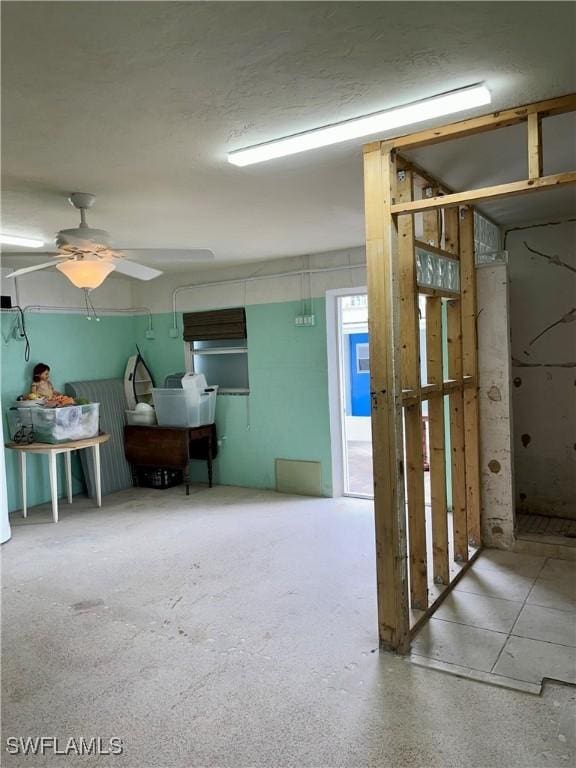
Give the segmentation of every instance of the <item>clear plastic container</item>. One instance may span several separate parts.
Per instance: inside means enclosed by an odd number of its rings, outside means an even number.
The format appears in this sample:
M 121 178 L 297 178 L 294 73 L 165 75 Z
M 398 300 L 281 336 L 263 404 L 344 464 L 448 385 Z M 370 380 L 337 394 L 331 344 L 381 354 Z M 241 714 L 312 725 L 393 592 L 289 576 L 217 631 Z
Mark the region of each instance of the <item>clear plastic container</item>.
M 11 408 L 8 412 L 8 421 L 11 439 L 15 442 L 30 442 L 30 435 L 34 442 L 40 442 L 54 444 L 90 438 L 99 435 L 99 402 L 85 405 L 78 405 L 55 408 L 35 407 Z
M 153 398 L 158 424 L 162 426 L 197 427 L 214 423 L 218 386 L 206 388 L 202 393 L 195 389 L 175 389 L 157 388 L 153 389 Z

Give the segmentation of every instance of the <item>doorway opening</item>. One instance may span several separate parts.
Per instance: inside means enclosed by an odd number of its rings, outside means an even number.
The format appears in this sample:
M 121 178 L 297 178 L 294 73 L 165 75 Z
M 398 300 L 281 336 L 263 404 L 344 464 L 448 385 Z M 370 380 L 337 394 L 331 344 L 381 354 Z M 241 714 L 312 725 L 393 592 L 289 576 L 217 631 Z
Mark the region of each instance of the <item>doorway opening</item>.
M 327 297 L 330 383 L 330 402 L 332 431 L 333 477 L 334 494 L 370 499 L 374 498 L 370 382 L 370 348 L 368 324 L 368 307 L 367 290 L 363 288 L 332 290 Z M 430 468 L 429 460 L 430 450 L 428 419 L 428 402 L 422 403 L 422 441 L 425 506 L 428 515 L 431 505 Z M 420 348 L 423 352 L 420 367 L 422 385 L 427 383 L 426 354 L 426 296 L 419 295 L 419 320 Z M 447 433 L 447 449 L 450 453 L 449 437 Z M 450 478 L 448 477 L 448 496 L 450 496 Z
M 340 395 L 340 409 L 342 425 L 343 494 L 373 499 L 372 438 L 370 408 L 370 369 L 367 292 L 364 291 L 338 297 L 338 328 Z

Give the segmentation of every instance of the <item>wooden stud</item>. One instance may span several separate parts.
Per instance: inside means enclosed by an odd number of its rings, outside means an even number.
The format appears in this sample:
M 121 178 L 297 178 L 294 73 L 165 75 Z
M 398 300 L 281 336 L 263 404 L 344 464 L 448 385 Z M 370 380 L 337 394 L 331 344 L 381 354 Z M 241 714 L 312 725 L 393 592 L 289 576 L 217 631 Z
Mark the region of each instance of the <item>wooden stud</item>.
M 467 519 L 469 543 L 473 546 L 480 546 L 480 504 L 479 429 L 477 371 L 476 288 L 474 253 L 474 217 L 472 208 L 465 208 L 460 211 L 460 226 L 459 230 L 460 244 L 461 313 L 462 335 L 462 361 L 464 377 L 469 376 L 475 382 L 474 386 L 465 387 L 464 392 L 465 465 Z
M 528 135 L 528 175 L 529 179 L 536 179 L 541 177 L 543 172 L 542 130 L 541 129 L 541 119 L 539 113 L 531 113 L 528 117 L 527 123 Z
M 576 93 L 489 114 L 479 117 L 461 121 L 399 137 L 387 143 L 396 149 L 407 148 L 415 148 L 473 135 L 525 122 L 530 114 L 539 113 L 543 116 L 551 116 L 576 111 Z
M 414 217 L 410 215 L 398 217 L 398 255 L 400 311 L 401 355 L 400 361 L 401 369 L 401 383 L 403 388 L 417 389 L 420 385 L 418 300 L 416 280 L 415 251 Z M 396 198 L 400 201 L 408 201 L 412 199 L 412 173 L 408 171 L 399 171 L 396 189 Z
M 457 387 L 451 390 L 444 381 L 444 392 L 450 391 L 449 400 L 450 424 L 452 496 L 452 516 L 454 559 L 458 562 L 466 562 L 468 558 L 468 548 L 465 465 L 465 439 L 464 420 L 461 312 L 461 301 L 451 299 L 447 304 L 447 328 L 448 374 Z M 456 255 L 459 250 L 459 211 L 455 208 L 445 209 L 445 249 Z
M 441 243 L 441 213 L 438 209 L 425 212 L 423 219 L 423 235 L 424 243 L 439 248 Z M 438 188 L 429 186 L 424 189 L 425 200 L 437 197 L 438 193 Z
M 394 159 L 390 153 L 382 153 L 379 146 L 364 156 L 365 213 L 369 322 L 371 362 L 370 366 L 373 456 L 378 618 L 380 646 L 403 653 L 409 647 L 409 608 L 407 582 L 406 516 L 404 506 L 401 395 L 399 368 L 393 362 L 399 359 L 400 344 L 397 311 L 397 285 L 394 278 L 398 255 L 397 232 L 390 210 L 396 171 Z
M 468 558 L 468 547 L 466 495 L 465 458 L 465 434 L 463 404 L 463 390 L 461 386 L 449 395 L 452 493 L 452 512 L 454 559 L 459 562 L 466 562 Z M 447 302 L 447 336 L 449 375 L 457 381 L 462 381 L 462 369 L 461 324 L 460 301 L 454 300 Z
M 459 259 L 459 213 L 457 208 L 444 209 L 444 224 L 445 228 L 444 237 L 444 249 L 441 254 L 447 256 L 454 258 Z
M 421 404 L 419 400 L 404 411 L 406 451 L 406 479 L 411 607 L 423 610 L 427 609 L 428 599 L 424 475 L 423 441 Z M 398 218 L 398 254 L 400 309 L 401 355 L 400 360 L 402 389 L 420 390 L 419 315 L 414 243 L 414 219 L 411 215 Z M 411 200 L 413 193 L 413 179 L 411 171 L 399 171 L 397 177 L 396 200 Z
M 446 467 L 444 421 L 444 397 L 435 397 L 428 400 L 430 481 L 431 489 L 432 536 L 433 560 L 433 576 L 436 583 L 449 584 L 448 536 L 446 486 Z M 427 297 L 426 302 L 427 375 L 429 382 L 441 386 L 443 381 L 442 336 L 442 304 L 439 298 Z
M 464 205 L 481 201 L 519 195 L 532 191 L 542 191 L 554 189 L 560 186 L 576 184 L 576 171 L 561 173 L 523 181 L 519 181 L 447 195 L 442 195 L 404 203 L 399 203 L 392 205 L 392 214 L 396 215 L 429 211 L 442 208 Z
M 423 429 L 421 403 L 417 403 L 404 409 L 405 424 L 407 488 L 408 532 L 410 579 L 410 588 L 411 608 L 425 610 L 428 604 L 427 561 L 425 503 L 423 444 Z

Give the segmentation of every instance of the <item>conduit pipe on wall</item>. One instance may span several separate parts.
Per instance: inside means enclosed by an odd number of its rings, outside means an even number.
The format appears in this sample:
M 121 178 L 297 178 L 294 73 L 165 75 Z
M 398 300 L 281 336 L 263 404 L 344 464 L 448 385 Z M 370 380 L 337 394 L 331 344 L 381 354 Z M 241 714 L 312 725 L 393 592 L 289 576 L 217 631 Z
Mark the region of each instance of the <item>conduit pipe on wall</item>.
M 249 276 L 245 278 L 229 279 L 203 283 L 199 283 L 180 286 L 173 291 L 172 295 L 173 317 L 173 328 L 177 330 L 177 297 L 182 292 L 199 288 L 213 287 L 224 285 L 239 285 L 262 280 L 266 280 L 289 277 L 293 277 L 324 273 L 344 271 L 355 269 L 366 269 L 366 263 L 359 264 L 351 264 L 331 267 L 310 269 L 300 269 L 279 273 Z
M 151 310 L 147 307 L 135 307 L 133 308 L 98 308 L 98 312 L 108 315 L 113 314 L 145 314 L 148 318 L 148 331 L 153 331 L 152 322 L 152 315 Z M 64 307 L 44 305 L 29 305 L 24 308 L 23 312 L 47 312 L 66 313 L 68 312 L 82 314 L 86 313 L 86 307 Z

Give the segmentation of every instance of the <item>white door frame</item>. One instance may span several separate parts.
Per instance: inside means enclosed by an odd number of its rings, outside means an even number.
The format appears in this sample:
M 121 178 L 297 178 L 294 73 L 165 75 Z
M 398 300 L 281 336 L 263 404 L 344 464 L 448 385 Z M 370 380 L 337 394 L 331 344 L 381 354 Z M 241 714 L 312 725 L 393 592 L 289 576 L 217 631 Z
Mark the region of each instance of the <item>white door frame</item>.
M 326 291 L 326 319 L 327 341 L 328 383 L 330 426 L 331 461 L 332 469 L 332 496 L 339 497 L 345 495 L 345 474 L 348 470 L 344 460 L 345 450 L 344 440 L 345 436 L 342 407 L 344 389 L 342 363 L 341 334 L 341 320 L 338 300 L 340 297 L 367 294 L 367 286 L 333 289 Z

